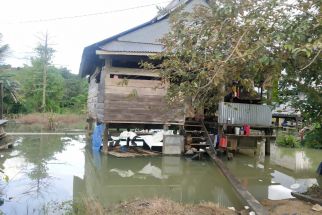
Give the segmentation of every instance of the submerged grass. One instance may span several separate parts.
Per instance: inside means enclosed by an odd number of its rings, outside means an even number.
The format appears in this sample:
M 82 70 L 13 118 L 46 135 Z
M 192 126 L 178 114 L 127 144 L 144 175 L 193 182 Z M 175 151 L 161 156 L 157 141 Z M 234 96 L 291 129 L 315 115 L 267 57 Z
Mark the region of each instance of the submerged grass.
M 300 142 L 295 136 L 286 134 L 282 134 L 278 136 L 276 142 L 278 146 L 293 148 L 297 148 L 301 147 L 301 143 Z
M 55 130 L 78 129 L 84 129 L 86 124 L 86 115 L 74 114 L 66 114 L 46 113 L 31 113 L 33 114 L 20 115 L 16 115 L 11 117 L 12 121 L 13 119 L 15 123 L 15 125 L 11 125 L 20 131 L 19 127 L 18 129 L 19 125 L 26 125 L 32 130 L 37 130 L 37 131 L 42 129 L 51 131 Z

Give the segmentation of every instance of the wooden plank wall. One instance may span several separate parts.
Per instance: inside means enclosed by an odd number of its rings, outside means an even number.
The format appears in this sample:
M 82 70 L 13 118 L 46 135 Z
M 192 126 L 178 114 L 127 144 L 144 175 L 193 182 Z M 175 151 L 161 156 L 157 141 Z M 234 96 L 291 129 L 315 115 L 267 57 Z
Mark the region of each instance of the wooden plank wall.
M 105 67 L 103 67 L 100 74 L 100 83 L 98 85 L 97 103 L 96 107 L 97 115 L 97 120 L 103 122 L 104 120 L 104 109 L 105 97 L 104 99 L 105 91 Z
M 96 82 L 95 78 L 91 78 L 89 85 L 88 96 L 88 104 L 87 102 L 88 108 L 88 114 L 90 118 L 97 120 L 97 116 L 96 107 L 97 102 L 98 84 Z
M 166 89 L 164 85 L 162 85 L 160 80 L 146 80 L 128 79 L 126 84 L 124 84 L 124 79 L 118 79 L 116 74 L 113 79 L 109 76 L 116 70 L 115 68 L 107 67 L 105 79 L 105 104 L 104 121 L 110 123 L 130 123 L 153 124 L 184 124 L 184 112 L 183 107 L 169 107 L 165 101 Z M 133 69 L 133 74 L 134 76 L 139 69 Z M 121 69 L 117 68 L 118 74 L 121 74 Z M 126 74 L 129 74 L 129 68 L 126 68 Z M 140 76 L 144 70 L 140 70 Z

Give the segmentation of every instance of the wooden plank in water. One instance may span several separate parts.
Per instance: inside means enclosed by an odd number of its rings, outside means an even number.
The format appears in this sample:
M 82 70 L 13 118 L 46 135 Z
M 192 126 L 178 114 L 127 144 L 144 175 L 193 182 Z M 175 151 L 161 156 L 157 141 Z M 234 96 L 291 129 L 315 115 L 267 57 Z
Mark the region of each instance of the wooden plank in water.
M 126 152 L 110 151 L 108 151 L 108 154 L 120 158 L 140 157 L 152 156 L 156 156 L 161 154 L 156 152 L 146 150 L 139 148 L 130 148 L 130 151 Z
M 317 204 L 322 205 L 322 199 L 318 199 L 310 196 L 308 195 L 303 194 L 296 192 L 291 192 L 291 195 L 299 199 L 304 201 L 311 202 L 313 204 Z
M 262 206 L 248 190 L 244 188 L 240 182 L 229 170 L 226 166 L 221 159 L 220 159 L 213 153 L 209 150 L 207 150 L 208 155 L 209 155 L 219 168 L 228 180 L 232 185 L 241 198 L 245 200 L 250 208 L 257 214 L 263 215 L 267 215 L 269 214 L 267 210 Z

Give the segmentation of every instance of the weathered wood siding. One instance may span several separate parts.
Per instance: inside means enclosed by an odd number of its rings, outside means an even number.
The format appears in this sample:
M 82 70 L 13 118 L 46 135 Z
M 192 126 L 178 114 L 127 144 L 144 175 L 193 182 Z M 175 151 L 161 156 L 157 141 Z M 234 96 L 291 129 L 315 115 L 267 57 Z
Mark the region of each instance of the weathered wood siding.
M 96 109 L 97 113 L 97 117 L 98 121 L 104 122 L 104 106 L 105 100 L 104 96 L 105 88 L 105 69 L 104 67 L 101 71 L 100 76 L 100 83 L 98 85 L 97 102 Z
M 94 119 L 95 120 L 104 122 L 104 91 L 105 87 L 104 86 L 105 82 L 104 78 L 105 76 L 105 72 L 103 68 L 100 73 L 100 68 L 97 68 L 94 74 L 91 76 L 89 85 L 88 98 L 88 113 L 89 117 Z M 99 74 L 100 76 L 100 81 L 101 82 L 97 83 L 96 78 Z
M 122 74 L 122 69 L 120 68 L 107 67 L 105 79 L 105 104 L 104 121 L 110 123 L 129 123 L 152 124 L 184 124 L 184 114 L 183 107 L 169 107 L 165 101 L 166 87 L 162 84 L 160 80 L 148 80 L 128 79 L 126 80 L 117 78 L 117 75 L 112 78 L 110 76 L 111 74 Z M 139 74 L 141 77 L 144 70 L 133 69 L 133 75 Z M 125 74 L 129 74 L 132 69 L 124 68 Z M 146 71 L 147 75 L 150 72 Z
M 88 114 L 90 118 L 97 119 L 97 114 L 96 110 L 97 100 L 98 86 L 98 82 L 97 84 L 95 78 L 91 78 L 90 80 L 88 94 Z

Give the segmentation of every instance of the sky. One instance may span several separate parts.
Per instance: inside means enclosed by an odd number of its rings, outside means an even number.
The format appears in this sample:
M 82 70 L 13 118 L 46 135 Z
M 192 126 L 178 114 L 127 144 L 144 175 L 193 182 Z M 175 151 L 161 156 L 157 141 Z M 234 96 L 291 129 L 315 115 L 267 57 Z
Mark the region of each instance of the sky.
M 10 51 L 5 61 L 6 64 L 10 64 L 15 67 L 19 67 L 30 63 L 30 57 L 34 55 L 34 49 L 41 41 L 44 37 L 45 33 L 48 32 L 49 43 L 56 51 L 52 63 L 58 67 L 66 67 L 73 73 L 78 73 L 82 52 L 85 47 L 150 20 L 157 14 L 157 6 L 165 7 L 171 0 L 27 0 L 8 0 L 1 2 L 0 25 L 0 32 L 3 36 L 3 43 L 9 45 Z

